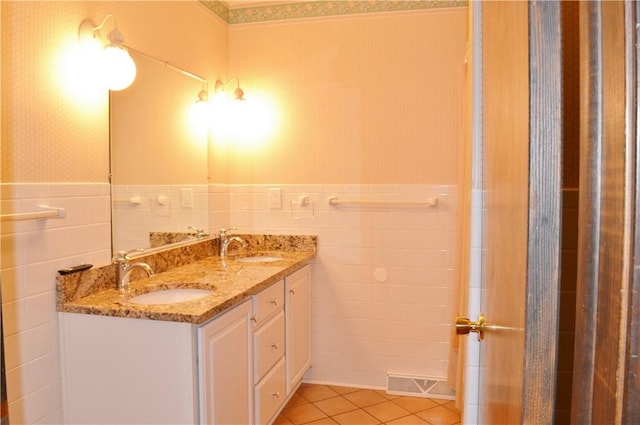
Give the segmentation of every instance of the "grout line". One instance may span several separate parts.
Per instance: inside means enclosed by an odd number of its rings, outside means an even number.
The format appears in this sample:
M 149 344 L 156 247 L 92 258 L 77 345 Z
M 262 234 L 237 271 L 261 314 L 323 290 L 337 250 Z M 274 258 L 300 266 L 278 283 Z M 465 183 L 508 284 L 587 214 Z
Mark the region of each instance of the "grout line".
M 453 401 L 436 399 L 420 398 L 435 403 L 431 407 L 413 412 L 394 401 L 406 399 L 419 399 L 415 397 L 390 395 L 382 391 L 355 388 L 351 391 L 339 393 L 327 385 L 308 384 L 300 387 L 295 394 L 300 397 L 295 400 L 293 405 L 285 407 L 274 423 L 275 425 L 282 424 L 304 425 L 318 421 L 329 420 L 340 423 L 336 418 L 345 414 L 361 411 L 365 414 L 374 418 L 378 421 L 375 425 L 384 425 L 388 423 L 383 422 L 372 413 L 366 410 L 376 406 L 390 402 L 395 406 L 404 409 L 408 414 L 395 417 L 388 422 L 392 422 L 405 418 L 418 417 L 419 421 L 415 425 L 430 424 L 427 420 L 420 417 L 431 409 L 444 408 L 448 413 L 443 412 L 439 417 L 435 416 L 440 424 L 457 425 L 461 423 L 460 412 L 456 409 Z M 296 422 L 294 415 L 291 415 L 294 420 L 289 419 L 283 412 L 288 408 L 298 408 L 311 405 L 325 416 Z M 339 398 L 356 406 L 353 408 L 349 408 L 331 416 L 316 404 L 326 401 Z M 370 392 L 372 398 L 374 393 L 383 398 L 370 404 L 361 400 L 364 406 L 359 406 L 344 395 L 354 394 L 360 392 Z M 306 392 L 310 393 L 309 388 L 316 388 L 321 394 L 315 393 L 319 398 L 313 402 L 302 394 Z M 300 398 L 306 402 L 300 404 Z

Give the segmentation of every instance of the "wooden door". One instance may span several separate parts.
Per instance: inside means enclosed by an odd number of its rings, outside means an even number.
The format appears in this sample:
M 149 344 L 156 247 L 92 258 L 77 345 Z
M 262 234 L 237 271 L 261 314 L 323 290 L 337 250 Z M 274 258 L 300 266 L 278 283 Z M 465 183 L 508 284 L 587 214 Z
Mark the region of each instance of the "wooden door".
M 479 420 L 483 424 L 552 424 L 555 389 L 560 246 L 561 174 L 561 89 L 560 4 L 556 2 L 482 2 L 483 78 L 483 167 L 484 207 L 483 242 L 484 246 L 482 306 L 487 322 L 481 347 Z
M 640 365 L 638 361 L 640 350 L 640 250 L 639 209 L 637 116 L 638 112 L 638 68 L 636 24 L 639 20 L 636 1 L 619 2 L 580 2 L 581 94 L 581 121 L 580 208 L 575 352 L 571 423 L 583 425 L 598 424 L 637 424 L 640 416 Z

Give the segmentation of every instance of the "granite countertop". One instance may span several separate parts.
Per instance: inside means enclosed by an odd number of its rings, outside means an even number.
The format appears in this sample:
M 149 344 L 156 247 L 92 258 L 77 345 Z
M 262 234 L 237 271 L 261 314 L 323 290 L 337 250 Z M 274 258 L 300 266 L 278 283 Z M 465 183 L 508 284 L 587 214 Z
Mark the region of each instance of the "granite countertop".
M 212 256 L 190 264 L 159 273 L 150 278 L 144 278 L 131 283 L 124 294 L 117 289 L 106 289 L 72 301 L 68 301 L 58 306 L 59 311 L 66 312 L 180 322 L 200 324 L 239 303 L 306 265 L 315 257 L 315 252 L 301 252 L 271 251 L 250 254 L 282 256 L 282 260 L 263 263 L 246 263 L 230 257 L 223 261 L 219 256 Z M 127 301 L 132 297 L 157 290 L 176 288 L 213 289 L 213 294 L 196 300 L 170 304 L 138 304 Z

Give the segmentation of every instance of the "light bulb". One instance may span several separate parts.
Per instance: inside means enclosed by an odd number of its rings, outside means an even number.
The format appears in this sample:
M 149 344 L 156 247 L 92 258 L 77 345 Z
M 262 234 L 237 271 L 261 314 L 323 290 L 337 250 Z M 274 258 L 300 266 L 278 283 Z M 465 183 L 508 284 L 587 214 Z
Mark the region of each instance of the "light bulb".
M 136 74 L 136 66 L 133 60 L 127 51 L 123 47 L 112 45 L 108 45 L 104 50 L 102 56 L 102 70 L 106 87 L 110 90 L 116 91 L 125 89 L 135 80 Z

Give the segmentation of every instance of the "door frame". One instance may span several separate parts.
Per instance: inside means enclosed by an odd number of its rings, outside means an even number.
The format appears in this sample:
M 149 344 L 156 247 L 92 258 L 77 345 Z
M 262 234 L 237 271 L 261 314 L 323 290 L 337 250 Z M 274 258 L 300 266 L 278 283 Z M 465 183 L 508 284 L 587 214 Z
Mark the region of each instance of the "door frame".
M 559 321 L 560 287 L 562 178 L 562 63 L 561 6 L 559 2 L 542 2 L 529 2 L 530 112 L 529 227 L 526 303 L 525 322 L 526 320 L 522 417 L 522 424 L 553 424 L 557 373 L 557 354 Z
M 580 2 L 581 94 L 580 181 L 579 232 L 576 331 L 571 423 L 584 425 L 606 423 L 615 424 L 634 423 L 640 415 L 640 365 L 638 358 L 640 343 L 640 227 L 635 225 L 640 221 L 640 195 L 638 147 L 638 79 L 639 65 L 638 60 L 636 22 L 640 22 L 638 6 L 632 1 L 620 2 Z

